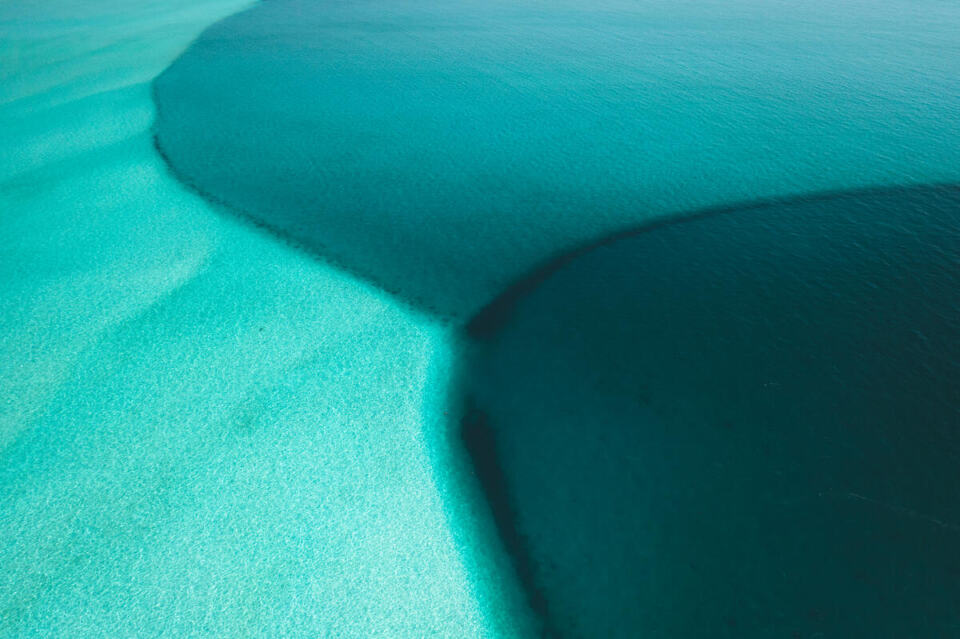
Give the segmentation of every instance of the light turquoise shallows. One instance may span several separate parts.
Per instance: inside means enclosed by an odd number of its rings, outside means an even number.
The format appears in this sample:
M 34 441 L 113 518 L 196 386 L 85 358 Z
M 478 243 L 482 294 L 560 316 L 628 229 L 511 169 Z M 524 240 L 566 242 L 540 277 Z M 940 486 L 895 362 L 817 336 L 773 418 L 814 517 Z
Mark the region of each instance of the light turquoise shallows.
M 494 632 L 480 610 L 443 505 L 433 466 L 444 463 L 429 451 L 424 427 L 438 425 L 439 406 L 424 401 L 442 395 L 447 343 L 446 333 L 369 287 L 211 209 L 171 178 L 152 147 L 150 82 L 207 24 L 241 7 L 241 1 L 97 2 L 0 3 L 0 568 L 0 637 L 361 637 L 484 636 Z

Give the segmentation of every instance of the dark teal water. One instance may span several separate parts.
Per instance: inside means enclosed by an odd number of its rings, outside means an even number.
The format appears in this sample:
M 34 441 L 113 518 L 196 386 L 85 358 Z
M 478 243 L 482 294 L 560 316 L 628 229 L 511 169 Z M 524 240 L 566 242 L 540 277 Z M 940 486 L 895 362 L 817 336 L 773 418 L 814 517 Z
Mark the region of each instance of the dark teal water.
M 957 181 L 960 173 L 960 9 L 955 2 L 936 0 L 779 1 L 491 0 L 270 0 L 212 27 L 156 81 L 158 144 L 179 175 L 200 190 L 427 309 L 464 319 L 541 261 L 568 248 L 667 213 L 757 198 L 873 185 Z
M 627 1 L 269 0 L 209 28 L 155 83 L 157 146 L 179 178 L 208 197 L 438 316 L 454 317 L 468 328 L 463 385 L 468 411 L 462 434 L 529 602 L 546 631 L 565 636 L 734 637 L 952 637 L 960 633 L 960 326 L 960 196 L 955 188 L 921 185 L 960 182 L 960 6 L 940 0 L 856 0 L 840 3 L 767 0 Z
M 483 316 L 465 378 L 469 414 L 463 430 L 534 608 L 559 635 L 609 637 L 953 637 L 960 620 L 960 188 L 936 187 L 841 194 L 718 212 L 621 237 L 537 274 L 520 296 L 507 295 Z

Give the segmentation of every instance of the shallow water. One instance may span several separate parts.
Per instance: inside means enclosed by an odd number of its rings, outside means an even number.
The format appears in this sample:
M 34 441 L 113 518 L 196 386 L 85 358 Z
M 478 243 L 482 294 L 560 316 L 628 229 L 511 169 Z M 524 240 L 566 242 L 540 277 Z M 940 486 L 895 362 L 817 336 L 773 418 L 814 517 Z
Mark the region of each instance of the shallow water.
M 438 478 L 448 466 L 432 441 L 443 424 L 435 397 L 444 395 L 449 336 L 428 319 L 399 307 L 389 296 L 215 210 L 172 178 L 153 146 L 151 82 L 208 24 L 244 6 L 241 1 L 52 1 L 40 3 L 0 2 L 0 531 L 0 637 L 354 637 L 491 636 L 496 628 L 480 608 L 476 583 L 484 570 L 472 568 L 458 529 L 475 529 L 470 513 L 451 514 Z M 506 579 L 484 587 L 491 597 Z
M 666 213 L 757 198 L 864 186 L 957 180 L 960 169 L 960 11 L 954 3 L 936 1 L 782 2 L 774 0 L 703 1 L 659 3 L 618 0 L 538 2 L 409 0 L 345 2 L 278 0 L 262 3 L 211 28 L 156 81 L 159 144 L 179 175 L 195 187 L 431 311 L 464 319 L 539 262 L 567 248 Z
M 960 497 L 956 491 L 960 461 L 960 187 L 935 187 L 846 193 L 716 212 L 617 238 L 540 275 L 539 284 L 519 299 L 507 295 L 496 326 L 485 325 L 464 374 L 469 414 L 463 429 L 532 605 L 548 628 L 562 636 L 739 637 L 950 636 L 960 620 Z

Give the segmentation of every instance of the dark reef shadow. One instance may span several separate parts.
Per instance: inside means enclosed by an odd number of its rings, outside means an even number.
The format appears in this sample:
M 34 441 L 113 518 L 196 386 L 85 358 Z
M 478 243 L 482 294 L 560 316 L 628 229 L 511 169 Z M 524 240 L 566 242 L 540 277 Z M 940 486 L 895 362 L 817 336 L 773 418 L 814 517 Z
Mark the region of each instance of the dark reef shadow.
M 530 611 L 538 622 L 540 634 L 545 637 L 558 637 L 559 633 L 554 626 L 547 598 L 537 582 L 534 563 L 527 549 L 527 543 L 516 524 L 516 516 L 507 481 L 497 453 L 495 435 L 488 423 L 484 412 L 475 407 L 466 407 L 460 425 L 460 439 L 473 464 L 473 469 L 482 490 L 486 497 L 502 545 L 512 563 L 518 581 L 524 592 Z
M 953 193 L 960 192 L 960 183 L 931 183 L 927 184 L 870 187 L 846 190 L 829 190 L 794 196 L 762 198 L 755 200 L 710 206 L 686 212 L 669 213 L 650 221 L 621 230 L 561 252 L 549 258 L 509 285 L 502 293 L 479 310 L 465 325 L 465 331 L 471 338 L 480 339 L 491 336 L 501 327 L 518 301 L 525 297 L 551 275 L 579 257 L 592 251 L 628 238 L 660 229 L 722 215 L 753 213 L 760 213 L 764 210 L 799 204 L 823 202 L 834 200 L 854 200 L 872 196 L 894 196 L 902 194 L 936 192 Z

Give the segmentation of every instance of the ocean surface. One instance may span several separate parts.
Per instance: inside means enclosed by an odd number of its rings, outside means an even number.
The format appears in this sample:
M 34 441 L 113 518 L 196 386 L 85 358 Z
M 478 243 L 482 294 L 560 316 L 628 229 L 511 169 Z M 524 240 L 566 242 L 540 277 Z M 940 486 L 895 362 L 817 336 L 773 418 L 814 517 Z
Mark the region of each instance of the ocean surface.
M 465 319 L 530 269 L 564 250 L 656 217 L 719 204 L 829 190 L 951 181 L 960 167 L 960 9 L 950 1 L 869 0 L 796 2 L 764 0 L 654 2 L 630 0 L 420 0 L 333 2 L 313 0 L 274 0 L 261 3 L 208 29 L 155 83 L 158 145 L 180 178 L 204 193 L 435 314 Z
M 960 622 L 960 493 L 960 187 L 919 187 L 841 193 L 714 211 L 614 238 L 541 274 L 528 295 L 505 295 L 488 314 L 462 376 L 470 413 L 464 431 L 535 609 L 553 631 L 562 636 L 631 637 L 948 637 Z
M 953 637 L 960 631 L 960 44 L 960 6 L 948 0 L 592 2 L 385 0 L 200 0 L 0 2 L 0 567 L 0 637 L 407 637 L 640 636 L 663 637 Z

